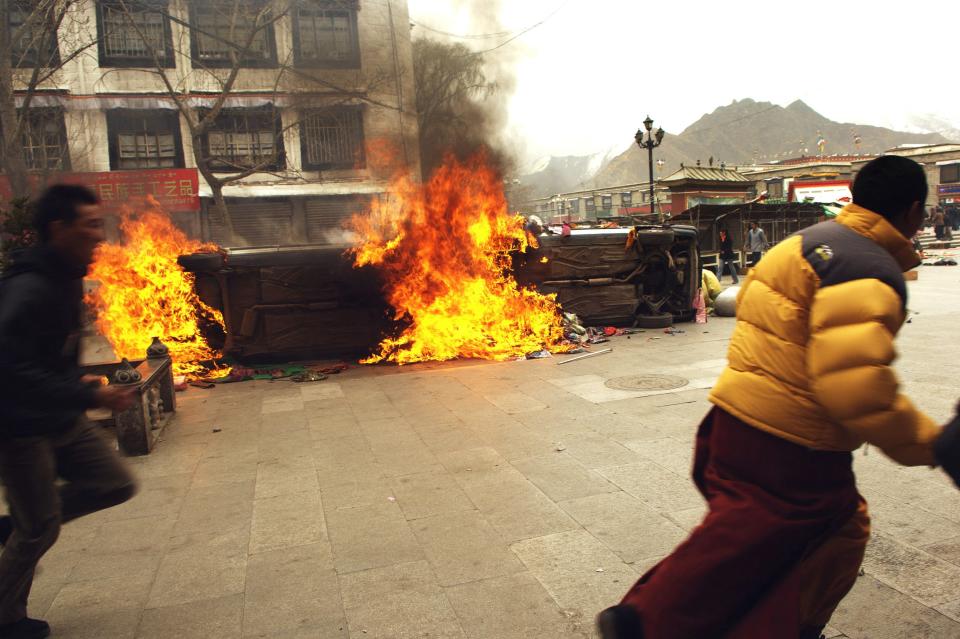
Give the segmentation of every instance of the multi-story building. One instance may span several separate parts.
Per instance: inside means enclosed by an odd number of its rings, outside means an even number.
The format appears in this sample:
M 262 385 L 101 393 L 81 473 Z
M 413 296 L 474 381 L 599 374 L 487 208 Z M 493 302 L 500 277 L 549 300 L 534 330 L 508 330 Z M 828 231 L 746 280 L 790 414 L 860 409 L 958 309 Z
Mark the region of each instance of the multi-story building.
M 409 16 L 405 0 L 80 0 L 56 33 L 64 67 L 34 95 L 24 144 L 30 168 L 100 175 L 93 182 L 105 201 L 118 200 L 130 194 L 182 195 L 172 214 L 193 236 L 228 242 L 223 221 L 210 214 L 212 189 L 196 172 L 195 145 L 199 145 L 219 178 L 257 167 L 257 171 L 222 188 L 236 232 L 249 245 L 325 242 L 337 233 L 341 221 L 383 192 L 398 169 L 419 176 L 418 139 Z M 198 111 L 213 107 L 234 66 L 239 67 L 234 85 L 213 125 L 199 135 L 188 124 L 176 101 Z M 274 11 L 266 28 L 255 28 L 248 20 L 228 18 L 234 7 Z M 70 46 L 86 42 L 84 54 L 71 58 Z M 16 11 L 10 13 L 10 28 L 16 27 Z

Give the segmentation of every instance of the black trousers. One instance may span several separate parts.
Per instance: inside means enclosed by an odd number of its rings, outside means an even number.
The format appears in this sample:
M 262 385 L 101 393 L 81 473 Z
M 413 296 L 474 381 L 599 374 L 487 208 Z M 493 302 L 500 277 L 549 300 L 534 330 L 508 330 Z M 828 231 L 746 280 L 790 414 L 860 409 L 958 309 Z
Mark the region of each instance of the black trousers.
M 6 496 L 13 523 L 13 532 L 0 554 L 0 624 L 13 623 L 27 616 L 27 602 L 37 562 L 56 541 L 62 523 L 121 503 L 130 499 L 135 493 L 135 480 L 127 466 L 99 432 L 84 419 L 64 433 L 51 437 L 0 438 L 0 479 L 6 488 Z

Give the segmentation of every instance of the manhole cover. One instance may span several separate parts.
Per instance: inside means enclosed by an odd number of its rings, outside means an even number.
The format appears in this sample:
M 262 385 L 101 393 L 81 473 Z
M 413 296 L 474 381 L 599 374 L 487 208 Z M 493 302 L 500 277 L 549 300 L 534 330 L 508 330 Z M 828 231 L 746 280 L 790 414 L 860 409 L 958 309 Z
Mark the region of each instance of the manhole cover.
M 608 388 L 629 391 L 662 391 L 671 390 L 683 387 L 689 383 L 688 380 L 678 376 L 662 375 L 631 375 L 609 379 L 604 383 Z

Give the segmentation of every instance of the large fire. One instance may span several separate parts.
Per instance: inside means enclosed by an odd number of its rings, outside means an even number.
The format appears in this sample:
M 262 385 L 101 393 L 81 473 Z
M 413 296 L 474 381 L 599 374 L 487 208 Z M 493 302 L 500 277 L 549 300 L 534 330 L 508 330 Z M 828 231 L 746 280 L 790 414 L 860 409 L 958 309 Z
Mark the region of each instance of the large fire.
M 190 239 L 176 227 L 155 202 L 151 202 L 145 211 L 135 214 L 125 211 L 122 216 L 120 229 L 124 239 L 120 244 L 107 243 L 100 246 L 88 277 L 100 285 L 87 297 L 88 304 L 95 310 L 97 327 L 110 343 L 118 357 L 143 358 L 153 336 L 157 336 L 169 347 L 175 373 L 193 377 L 207 372 L 199 362 L 218 358 L 221 354 L 209 346 L 200 331 L 200 319 L 223 325 L 222 314 L 203 303 L 194 291 L 194 276 L 184 271 L 177 262 L 178 256 L 215 248 Z
M 424 186 L 401 176 L 393 182 L 389 195 L 374 205 L 369 215 L 354 217 L 352 226 L 362 239 L 354 254 L 355 266 L 374 265 L 384 276 L 386 297 L 404 327 L 399 335 L 386 338 L 379 344 L 379 351 L 363 363 L 387 361 L 401 364 L 462 358 L 504 360 L 558 345 L 563 338 L 562 318 L 554 298 L 519 286 L 510 274 L 510 252 L 534 247 L 535 239 L 525 232 L 523 217 L 509 214 L 501 182 L 480 155 L 463 164 L 450 158 Z

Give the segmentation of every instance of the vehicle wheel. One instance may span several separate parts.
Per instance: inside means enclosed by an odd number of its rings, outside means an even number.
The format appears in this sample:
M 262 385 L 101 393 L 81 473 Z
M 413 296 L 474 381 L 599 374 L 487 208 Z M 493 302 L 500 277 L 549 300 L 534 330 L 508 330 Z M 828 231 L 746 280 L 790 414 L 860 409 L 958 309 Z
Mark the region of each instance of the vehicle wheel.
M 637 315 L 634 322 L 634 327 L 652 329 L 663 328 L 667 328 L 673 325 L 673 316 L 669 313 L 661 313 L 654 315 Z
M 674 241 L 675 235 L 673 229 L 667 228 L 642 228 L 636 230 L 636 240 L 638 244 L 646 246 L 664 246 L 671 245 Z

